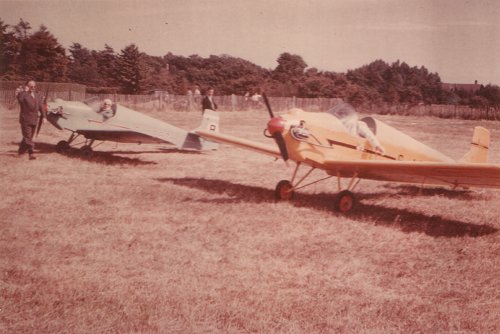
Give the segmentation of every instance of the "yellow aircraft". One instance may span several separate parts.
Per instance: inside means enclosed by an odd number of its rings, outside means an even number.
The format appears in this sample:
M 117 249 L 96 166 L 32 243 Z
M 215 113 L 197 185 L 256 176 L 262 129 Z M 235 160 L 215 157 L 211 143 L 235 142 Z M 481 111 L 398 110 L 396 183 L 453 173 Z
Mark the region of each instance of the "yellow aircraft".
M 489 131 L 482 127 L 475 127 L 470 148 L 463 158 L 457 161 L 433 149 L 383 122 L 372 117 L 366 117 L 359 119 L 356 111 L 350 104 L 342 103 L 327 112 L 321 113 L 292 109 L 287 113 L 277 117 L 273 114 L 267 96 L 263 96 L 271 118 L 263 134 L 274 139 L 278 147 L 264 144 L 220 133 L 201 130 L 195 131 L 198 135 L 210 140 L 234 145 L 286 160 L 291 159 L 297 164 L 290 180 L 281 180 L 276 187 L 275 192 L 277 200 L 288 200 L 293 197 L 294 191 L 335 176 L 338 180 L 338 194 L 335 200 L 335 208 L 342 213 L 347 213 L 354 207 L 355 199 L 352 192 L 361 179 L 435 185 L 445 185 L 464 188 L 477 187 L 500 188 L 500 165 L 488 163 Z M 328 173 L 326 177 L 305 184 L 305 181 L 315 169 L 320 169 Z M 303 164 L 310 168 L 302 177 L 298 177 L 298 171 Z M 341 178 L 349 178 L 347 187 L 342 186 Z

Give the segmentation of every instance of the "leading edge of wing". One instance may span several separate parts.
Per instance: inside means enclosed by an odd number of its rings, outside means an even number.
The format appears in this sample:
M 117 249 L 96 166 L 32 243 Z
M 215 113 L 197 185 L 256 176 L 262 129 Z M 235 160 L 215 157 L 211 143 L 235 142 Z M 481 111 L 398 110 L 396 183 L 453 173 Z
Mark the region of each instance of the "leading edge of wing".
M 104 141 L 110 141 L 128 143 L 171 143 L 163 139 L 142 133 L 136 131 L 128 130 L 102 130 L 78 129 L 73 131 L 84 136 L 89 139 L 92 139 Z
M 242 148 L 258 152 L 264 154 L 269 155 L 276 158 L 281 158 L 279 150 L 277 147 L 253 141 L 221 133 L 201 130 L 196 130 L 195 133 L 204 138 L 210 140 L 217 142 L 222 143 L 233 145 Z
M 384 181 L 402 182 L 424 184 L 448 185 L 455 186 L 471 187 L 492 188 L 500 188 L 500 165 L 476 163 L 450 163 L 406 161 L 382 161 L 360 160 L 352 160 L 350 161 L 326 161 L 324 165 L 318 168 L 325 169 L 330 175 L 339 175 L 343 177 L 351 177 L 355 174 L 360 178 Z

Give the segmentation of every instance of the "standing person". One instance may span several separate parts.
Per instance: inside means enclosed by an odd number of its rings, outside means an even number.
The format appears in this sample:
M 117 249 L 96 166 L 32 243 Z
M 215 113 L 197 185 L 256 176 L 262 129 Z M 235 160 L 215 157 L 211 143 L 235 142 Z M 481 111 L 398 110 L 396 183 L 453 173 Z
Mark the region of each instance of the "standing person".
M 213 111 L 217 110 L 217 105 L 213 99 L 214 89 L 210 87 L 211 88 L 208 88 L 206 96 L 203 98 L 202 103 L 202 115 L 206 109 L 213 110 Z
M 187 111 L 191 111 L 192 110 L 193 102 L 193 94 L 190 88 L 189 90 L 188 88 L 187 93 Z
M 201 100 L 201 93 L 198 85 L 195 85 L 194 92 L 194 103 L 198 106 Z
M 34 155 L 34 146 L 33 139 L 38 121 L 39 113 L 45 123 L 46 113 L 40 96 L 36 91 L 36 84 L 34 80 L 29 80 L 26 85 L 28 89 L 19 93 L 17 96 L 18 101 L 20 105 L 20 120 L 19 118 L 23 138 L 19 146 L 18 153 L 21 155 L 28 151 L 30 160 L 37 159 Z
M 248 109 L 249 105 L 250 92 L 248 91 L 246 91 L 243 97 L 243 109 L 246 110 Z
M 261 105 L 261 100 L 262 96 L 258 93 L 260 92 L 255 92 L 251 97 L 252 103 L 254 108 L 259 108 Z

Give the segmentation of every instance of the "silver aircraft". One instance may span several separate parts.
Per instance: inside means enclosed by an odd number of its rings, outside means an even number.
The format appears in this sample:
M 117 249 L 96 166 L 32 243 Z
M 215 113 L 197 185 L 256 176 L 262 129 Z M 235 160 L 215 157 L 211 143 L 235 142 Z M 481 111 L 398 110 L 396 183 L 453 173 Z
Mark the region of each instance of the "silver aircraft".
M 118 104 L 113 104 L 110 110 L 103 112 L 100 101 L 95 99 L 83 102 L 57 99 L 47 103 L 47 120 L 58 129 L 70 130 L 71 134 L 68 140 L 59 141 L 56 147 L 57 152 L 62 152 L 78 144 L 74 144 L 77 138 L 85 138 L 80 148 L 85 155 L 91 155 L 95 141 L 108 141 L 126 143 L 169 143 L 181 150 L 214 150 L 218 148 L 218 144 L 201 137 L 194 132 L 200 130 L 218 132 L 219 124 L 219 117 L 217 113 L 209 110 L 205 111 L 200 126 L 192 131 L 188 131 L 130 109 Z

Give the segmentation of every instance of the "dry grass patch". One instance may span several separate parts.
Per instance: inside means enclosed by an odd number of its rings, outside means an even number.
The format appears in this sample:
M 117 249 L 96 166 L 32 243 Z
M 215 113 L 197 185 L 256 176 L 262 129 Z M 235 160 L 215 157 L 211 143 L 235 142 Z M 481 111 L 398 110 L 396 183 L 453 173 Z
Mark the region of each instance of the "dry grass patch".
M 375 333 L 434 332 L 496 333 L 500 331 L 499 257 L 500 251 L 499 193 L 491 190 L 459 191 L 363 181 L 358 189 L 359 207 L 347 217 L 331 211 L 335 181 L 321 183 L 299 192 L 292 203 L 275 203 L 274 186 L 281 179 L 290 178 L 293 166 L 223 144 L 217 152 L 204 153 L 180 152 L 163 146 L 106 143 L 98 147 L 98 155 L 85 159 L 76 150 L 62 156 L 54 152 L 54 144 L 68 136 L 46 125 L 38 139 L 39 159 L 33 162 L 16 156 L 16 142 L 20 139 L 16 111 L 0 110 L 0 227 L 0 332 L 53 332 L 286 333 L 370 332 Z M 458 159 L 467 149 L 475 122 L 426 118 L 383 116 L 383 120 Z M 225 112 L 221 114 L 221 128 L 227 133 L 266 142 L 261 131 L 268 117 L 265 112 Z M 200 113 L 148 113 L 186 129 L 198 126 Z M 500 125 L 494 122 L 481 122 L 492 131 L 492 160 L 500 161 Z

